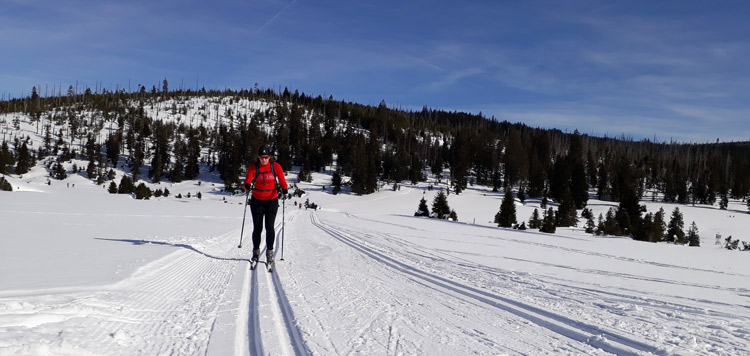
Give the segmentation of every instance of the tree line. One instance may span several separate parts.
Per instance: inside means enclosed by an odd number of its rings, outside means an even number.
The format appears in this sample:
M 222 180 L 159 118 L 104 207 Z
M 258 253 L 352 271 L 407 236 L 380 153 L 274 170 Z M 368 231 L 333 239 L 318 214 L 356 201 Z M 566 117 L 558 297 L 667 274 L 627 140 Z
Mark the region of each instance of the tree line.
M 312 172 L 331 168 L 339 184 L 350 185 L 354 194 L 368 194 L 378 190 L 378 182 L 424 181 L 430 173 L 442 179 L 444 170 L 452 190 L 458 195 L 470 185 L 487 186 L 495 190 L 514 191 L 520 196 L 556 201 L 563 225 L 586 206 L 591 191 L 603 200 L 620 202 L 616 214 L 620 233 L 647 240 L 649 223 L 638 202 L 644 198 L 672 203 L 715 205 L 726 210 L 729 198 L 745 199 L 750 193 L 750 142 L 680 143 L 593 136 L 502 121 L 482 115 L 427 108 L 412 111 L 389 107 L 385 102 L 372 106 L 309 95 L 296 91 L 255 88 L 239 90 L 169 90 L 166 78 L 160 88 L 141 86 L 134 92 L 85 89 L 81 94 L 71 86 L 66 93 L 42 98 L 35 87 L 29 97 L 0 101 L 0 114 L 19 114 L 29 118 L 44 142 L 34 147 L 29 137 L 18 136 L 19 118 L 5 120 L 0 155 L 0 173 L 24 174 L 39 160 L 52 155 L 60 162 L 75 158 L 88 160 L 87 175 L 102 184 L 115 166 L 129 172 L 131 180 L 174 181 L 196 179 L 202 167 L 218 174 L 228 191 L 237 191 L 245 168 L 254 161 L 259 145 L 271 145 L 277 149 L 276 159 L 287 171 L 293 166 L 299 167 L 300 180 L 307 180 Z M 176 119 L 157 119 L 154 109 Z M 245 107 L 249 102 L 266 104 L 252 110 Z

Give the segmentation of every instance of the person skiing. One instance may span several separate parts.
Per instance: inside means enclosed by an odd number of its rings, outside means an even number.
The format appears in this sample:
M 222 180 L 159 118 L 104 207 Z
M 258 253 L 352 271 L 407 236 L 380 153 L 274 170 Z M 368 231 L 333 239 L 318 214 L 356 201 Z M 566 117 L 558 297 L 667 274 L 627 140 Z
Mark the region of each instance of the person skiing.
M 282 167 L 271 159 L 271 150 L 263 145 L 258 152 L 258 161 L 248 167 L 243 187 L 246 192 L 252 191 L 250 201 L 251 212 L 253 223 L 252 241 L 253 245 L 253 254 L 251 260 L 253 266 L 258 262 L 260 251 L 261 234 L 264 227 L 264 218 L 266 233 L 266 256 L 269 267 L 273 264 L 273 250 L 275 237 L 274 224 L 279 205 L 278 201 L 279 191 L 285 197 L 288 193 L 288 187 Z

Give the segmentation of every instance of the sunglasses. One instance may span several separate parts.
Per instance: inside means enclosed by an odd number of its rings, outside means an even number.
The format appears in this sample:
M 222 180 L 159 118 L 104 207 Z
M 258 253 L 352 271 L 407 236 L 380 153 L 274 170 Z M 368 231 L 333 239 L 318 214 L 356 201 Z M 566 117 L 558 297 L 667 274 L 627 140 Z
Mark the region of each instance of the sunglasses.
M 269 156 L 259 156 L 260 159 L 268 159 L 271 157 Z

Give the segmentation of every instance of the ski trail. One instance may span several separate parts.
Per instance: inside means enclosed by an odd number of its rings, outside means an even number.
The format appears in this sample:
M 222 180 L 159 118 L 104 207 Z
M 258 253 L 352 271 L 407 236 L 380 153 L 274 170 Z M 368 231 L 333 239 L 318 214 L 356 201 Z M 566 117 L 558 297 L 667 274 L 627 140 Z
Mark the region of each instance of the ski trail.
M 274 253 L 276 264 L 273 272 L 268 272 L 264 261 L 262 257 L 256 269 L 248 271 L 252 276 L 252 282 L 250 287 L 249 306 L 248 324 L 249 354 L 254 355 L 292 355 L 301 356 L 310 354 L 305 346 L 303 337 L 298 327 L 290 304 L 286 296 L 279 274 L 284 262 L 278 261 L 279 248 L 275 248 Z M 286 221 L 280 221 L 275 226 L 277 247 L 282 243 L 281 235 L 283 234 L 282 223 L 292 222 L 298 213 L 286 217 Z M 265 255 L 266 250 L 264 246 L 261 250 L 261 256 Z
M 251 294 L 249 297 L 251 304 L 249 306 L 248 320 L 246 324 L 249 328 L 248 332 L 249 338 L 249 349 L 251 355 L 263 355 L 263 346 L 260 325 L 260 317 L 258 312 L 260 307 L 258 292 L 259 286 L 258 281 L 257 270 L 249 270 L 249 264 L 245 274 L 252 275 L 251 290 Z
M 506 298 L 477 289 L 439 276 L 405 264 L 362 244 L 352 235 L 321 222 L 314 211 L 311 215 L 313 224 L 339 241 L 372 258 L 392 268 L 415 278 L 419 281 L 447 291 L 459 297 L 472 299 L 503 310 L 509 312 L 566 337 L 618 355 L 636 355 L 643 352 L 654 353 L 659 351 L 656 347 L 595 325 L 583 323 L 552 312 L 546 311 L 519 301 Z

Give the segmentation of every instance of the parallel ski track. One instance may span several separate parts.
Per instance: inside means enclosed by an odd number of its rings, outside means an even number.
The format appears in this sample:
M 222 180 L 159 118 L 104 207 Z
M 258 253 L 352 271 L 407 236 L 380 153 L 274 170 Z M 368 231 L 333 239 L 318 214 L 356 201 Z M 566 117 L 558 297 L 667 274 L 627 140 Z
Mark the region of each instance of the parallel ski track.
M 335 228 L 321 221 L 314 211 L 311 216 L 312 224 L 339 241 L 349 246 L 363 254 L 403 274 L 416 278 L 420 281 L 462 297 L 474 300 L 513 314 L 530 321 L 551 331 L 566 337 L 613 354 L 622 355 L 638 355 L 644 353 L 658 353 L 662 351 L 657 347 L 604 328 L 599 326 L 571 319 L 563 315 L 558 314 L 515 300 L 496 295 L 422 270 L 416 267 L 408 265 L 367 246 L 355 236 L 341 229 Z
M 274 249 L 274 257 L 277 264 L 273 272 L 268 272 L 263 261 L 259 262 L 255 269 L 247 272 L 251 275 L 248 282 L 249 292 L 248 334 L 247 355 L 264 355 L 269 354 L 269 346 L 264 346 L 262 330 L 274 330 L 276 350 L 281 350 L 284 355 L 292 354 L 296 356 L 310 355 L 311 353 L 306 347 L 302 335 L 295 321 L 295 317 L 290 303 L 285 292 L 279 276 L 278 260 L 282 233 L 282 222 L 275 224 L 277 248 Z M 261 308 L 268 308 L 264 313 L 272 315 L 272 320 L 265 321 L 261 319 Z M 291 222 L 297 214 L 291 214 L 287 217 L 287 222 Z M 265 253 L 265 246 L 260 253 L 262 257 Z M 266 287 L 267 293 L 260 289 Z M 262 304 L 261 299 L 269 304 Z M 265 273 L 265 277 L 258 276 Z M 249 261 L 247 266 L 249 270 Z

